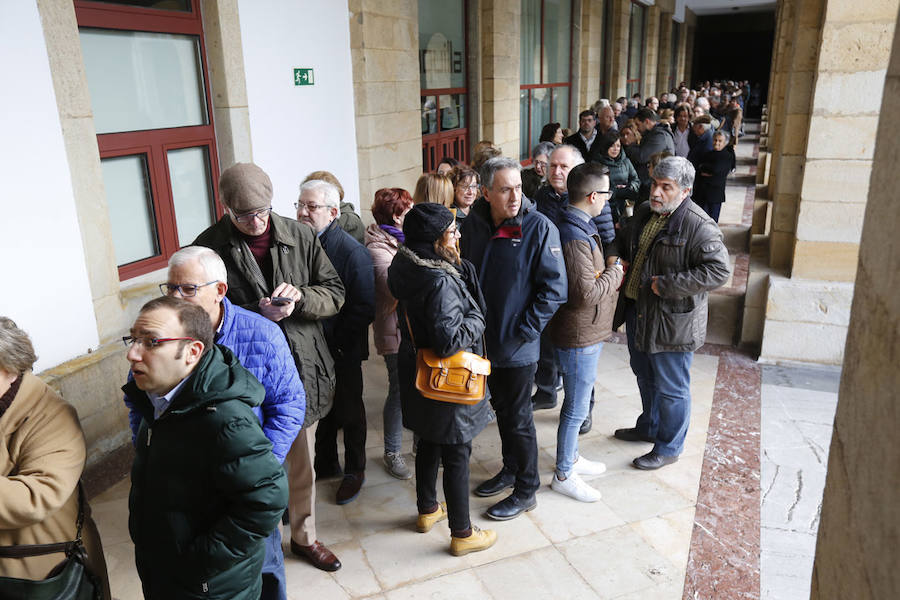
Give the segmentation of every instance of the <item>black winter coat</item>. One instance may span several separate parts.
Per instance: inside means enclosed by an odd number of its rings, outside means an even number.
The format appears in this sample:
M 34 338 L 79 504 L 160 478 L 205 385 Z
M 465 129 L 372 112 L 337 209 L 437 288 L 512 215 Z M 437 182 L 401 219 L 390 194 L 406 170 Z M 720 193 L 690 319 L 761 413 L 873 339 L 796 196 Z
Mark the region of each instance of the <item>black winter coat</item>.
M 696 172 L 692 194 L 693 201 L 702 207 L 724 202 L 727 176 L 735 168 L 736 162 L 733 146 L 727 146 L 723 150 L 717 151 L 713 150 L 704 154 L 701 158 Z
M 401 245 L 388 270 L 388 287 L 399 302 L 398 317 L 401 336 L 398 363 L 403 424 L 422 438 L 437 444 L 459 444 L 471 441 L 489 422 L 489 407 L 486 399 L 474 405 L 453 404 L 424 398 L 415 388 L 416 348 L 429 348 L 442 357 L 450 356 L 463 349 L 483 355 L 484 308 L 474 268 L 467 260 L 458 266 L 433 258 L 423 258 L 405 246 Z M 407 324 L 407 316 L 412 330 L 412 337 Z
M 368 358 L 368 327 L 375 319 L 375 298 L 374 269 L 371 256 L 365 246 L 359 243 L 334 220 L 318 237 L 329 259 L 339 275 L 345 290 L 345 301 L 339 313 L 323 321 L 325 336 L 332 355 L 336 363 L 358 363 Z
M 537 210 L 546 216 L 558 228 L 564 217 L 565 210 L 568 206 L 568 193 L 559 195 L 550 184 L 545 184 L 538 189 L 535 199 Z M 603 208 L 600 215 L 594 217 L 592 221 L 596 227 L 605 248 L 615 239 L 615 230 L 612 210 L 608 202 Z
M 195 598 L 257 600 L 261 592 L 261 570 L 265 554 L 264 541 L 280 521 L 288 500 L 287 478 L 251 407 L 261 404 L 265 394 L 263 387 L 225 346 L 212 346 L 160 418 L 154 420 L 154 409 L 146 394 L 131 381 L 121 388 L 143 418 L 137 435 L 129 501 L 129 531 L 135 546 L 135 559 L 145 598 L 152 600 Z

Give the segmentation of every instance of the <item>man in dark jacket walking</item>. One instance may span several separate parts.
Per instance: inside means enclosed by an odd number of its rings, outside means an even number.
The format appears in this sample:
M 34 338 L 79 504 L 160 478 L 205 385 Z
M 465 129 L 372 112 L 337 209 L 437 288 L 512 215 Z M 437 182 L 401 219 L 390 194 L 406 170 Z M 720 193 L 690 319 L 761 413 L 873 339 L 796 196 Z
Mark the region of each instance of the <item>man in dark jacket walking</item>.
M 313 461 L 315 425 L 330 409 L 334 384 L 334 364 L 326 343 L 320 320 L 337 314 L 344 302 L 344 286 L 313 231 L 294 220 L 284 218 L 272 212 L 273 189 L 268 175 L 253 163 L 238 163 L 225 170 L 220 177 L 219 194 L 228 214 L 198 236 L 195 244 L 212 248 L 225 262 L 228 274 L 228 298 L 235 304 L 259 313 L 280 326 L 286 338 L 305 389 L 307 402 L 304 425 L 291 448 L 287 458 L 290 489 L 291 548 L 294 553 L 306 558 L 317 568 L 333 571 L 340 568 L 340 562 L 326 547 L 316 540 L 314 514 L 315 498 Z
M 669 157 L 661 161 L 653 171 L 650 201 L 638 207 L 619 244 L 622 259 L 630 265 L 619 297 L 614 328 L 625 322 L 631 367 L 636 376 L 642 400 L 642 412 L 633 428 L 615 430 L 615 437 L 626 441 L 654 443 L 653 450 L 633 460 L 635 468 L 652 470 L 675 462 L 682 451 L 690 417 L 690 368 L 694 351 L 704 344 L 707 321 L 708 292 L 726 283 L 729 275 L 728 255 L 720 230 L 708 215 L 689 198 L 695 175 L 694 167 L 683 157 Z
M 173 297 L 159 297 L 145 304 L 125 340 L 134 379 L 122 388 L 142 418 L 138 432 L 129 503 L 129 531 L 135 546 L 135 560 L 145 599 L 167 600 L 200 597 L 227 600 L 258 600 L 262 587 L 261 570 L 265 553 L 264 540 L 277 525 L 287 503 L 287 484 L 285 475 L 251 408 L 263 402 L 264 389 L 227 348 L 213 344 L 213 329 L 208 314 L 200 307 Z
M 485 313 L 487 352 L 493 368 L 488 382 L 502 443 L 503 467 L 499 473 L 476 488 L 475 494 L 487 498 L 514 486 L 513 494 L 490 507 L 486 513 L 493 519 L 508 520 L 536 507 L 535 494 L 540 484 L 537 465 L 537 444 L 530 397 L 539 351 L 541 332 L 560 305 L 566 301 L 565 269 L 557 230 L 547 218 L 535 210 L 526 210 L 522 205 L 520 167 L 517 161 L 502 156 L 486 161 L 481 173 L 484 197 L 475 203 L 461 228 L 461 254 L 476 266 L 486 302 Z
M 234 305 L 227 299 L 227 272 L 223 261 L 213 250 L 200 246 L 189 246 L 178 251 L 170 258 L 167 282 L 159 286 L 165 295 L 180 298 L 205 310 L 215 331 L 214 341 L 231 350 L 242 365 L 256 377 L 266 390 L 262 404 L 253 408 L 265 435 L 273 443 L 273 453 L 281 464 L 303 424 L 305 409 L 305 393 L 283 333 L 276 324 L 255 313 Z M 262 567 L 263 588 L 260 600 L 286 600 L 287 594 L 280 526 L 276 526 L 265 541 L 265 560 Z M 136 441 L 142 417 L 126 396 L 125 401 L 130 410 L 129 418 L 134 440 Z
M 330 412 L 321 420 L 316 433 L 315 456 L 315 468 L 318 479 L 344 474 L 336 495 L 336 502 L 340 505 L 346 504 L 356 498 L 365 479 L 366 415 L 363 400 L 363 381 L 361 362 L 368 358 L 368 327 L 375 315 L 374 292 L 374 268 L 369 252 L 339 225 L 339 193 L 335 186 L 323 180 L 311 180 L 301 184 L 299 200 L 296 204 L 298 220 L 312 227 L 344 284 L 346 301 L 338 314 L 323 321 L 325 336 L 335 363 L 336 381 L 334 403 Z M 344 435 L 345 463 L 343 472 L 338 459 L 337 432 L 343 428 Z
M 666 152 L 675 155 L 674 137 L 667 123 L 660 123 L 658 114 L 649 108 L 643 108 L 636 113 L 635 119 L 642 137 L 640 143 L 639 150 L 636 154 L 637 160 L 635 167 L 642 183 L 647 182 L 650 177 L 648 165 L 652 156 L 660 152 Z

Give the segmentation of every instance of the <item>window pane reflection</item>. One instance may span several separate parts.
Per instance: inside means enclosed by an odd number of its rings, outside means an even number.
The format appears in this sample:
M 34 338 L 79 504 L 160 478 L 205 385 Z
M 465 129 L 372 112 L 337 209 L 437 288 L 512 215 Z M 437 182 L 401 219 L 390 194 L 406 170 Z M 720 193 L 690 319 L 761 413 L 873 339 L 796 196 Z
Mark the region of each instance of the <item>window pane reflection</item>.
M 189 245 L 203 230 L 213 224 L 215 217 L 213 209 L 208 152 L 205 147 L 194 147 L 167 151 L 167 155 L 177 227 L 179 246 Z
M 437 97 L 433 95 L 420 97 L 421 105 L 421 115 L 422 135 L 437 133 Z
M 156 227 L 145 155 L 137 155 L 101 159 L 101 164 L 106 194 L 116 261 L 119 266 L 154 256 L 159 254 L 156 231 Z

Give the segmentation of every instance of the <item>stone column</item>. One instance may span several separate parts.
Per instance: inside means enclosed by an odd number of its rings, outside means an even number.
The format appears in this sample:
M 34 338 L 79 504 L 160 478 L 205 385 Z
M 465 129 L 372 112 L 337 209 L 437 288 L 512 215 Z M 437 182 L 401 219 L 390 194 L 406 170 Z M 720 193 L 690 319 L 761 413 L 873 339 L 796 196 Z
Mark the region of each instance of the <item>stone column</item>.
M 603 49 L 602 45 L 603 17 L 603 3 L 597 0 L 583 0 L 581 13 L 580 76 L 580 86 L 577 107 L 589 107 L 600 97 L 600 78 L 602 69 Z M 578 110 L 572 113 L 577 114 Z
M 366 220 L 370 218 L 369 210 L 375 191 L 383 187 L 400 187 L 412 191 L 422 170 L 422 146 L 419 98 L 420 83 L 418 60 L 418 4 L 416 0 L 398 0 L 390 3 L 371 0 L 349 0 L 351 48 L 360 185 L 360 207 Z
M 685 39 L 685 54 L 684 73 L 683 77 L 690 87 L 695 84 L 692 80 L 693 74 L 692 70 L 693 66 L 693 57 L 696 25 L 689 25 L 686 18 L 684 31 Z
M 668 91 L 670 87 L 677 85 L 678 81 L 669 83 L 670 70 L 672 59 L 672 50 L 673 16 L 671 12 L 661 12 L 659 35 L 659 45 L 656 76 L 657 86 L 657 92 L 664 90 Z
M 690 61 L 690 57 L 687 53 L 687 27 L 686 22 L 682 22 L 680 28 L 680 33 L 677 51 L 678 51 L 678 61 L 675 85 L 684 80 L 690 89 L 692 87 L 692 83 L 686 76 L 686 64 Z
M 613 2 L 613 8 L 612 13 L 613 25 L 611 29 L 613 52 L 611 58 L 610 82 L 611 98 L 626 96 L 629 38 L 630 10 L 630 0 L 607 0 Z
M 644 54 L 642 94 L 645 99 L 651 96 L 656 96 L 658 92 L 657 79 L 657 72 L 659 47 L 660 9 L 658 5 L 654 5 L 646 8 L 645 39 L 645 49 Z
M 521 3 L 517 0 L 481 0 L 482 51 L 482 129 L 484 138 L 490 140 L 503 151 L 504 156 L 519 156 L 519 127 L 520 109 L 519 105 L 520 31 Z
M 895 597 L 900 589 L 900 571 L 897 567 L 897 543 L 900 538 L 900 460 L 900 439 L 897 435 L 900 416 L 896 395 L 900 385 L 900 334 L 900 296 L 898 292 L 896 225 L 900 220 L 900 207 L 895 194 L 900 185 L 897 157 L 900 152 L 900 121 L 893 117 L 900 108 L 900 39 L 895 35 L 880 113 L 889 117 L 879 122 L 855 279 L 856 283 L 838 403 L 833 429 L 812 580 L 810 599 L 849 598 L 860 600 Z M 879 46 L 887 32 L 874 21 L 862 26 L 869 31 L 864 40 Z M 876 18 L 887 12 L 868 5 L 865 11 L 852 4 L 856 18 L 862 14 Z M 829 17 L 844 11 L 829 5 Z M 826 24 L 825 36 L 839 34 Z M 867 78 L 865 69 L 858 77 Z M 847 25 L 853 30 L 861 25 Z M 849 72 L 840 77 L 854 77 Z

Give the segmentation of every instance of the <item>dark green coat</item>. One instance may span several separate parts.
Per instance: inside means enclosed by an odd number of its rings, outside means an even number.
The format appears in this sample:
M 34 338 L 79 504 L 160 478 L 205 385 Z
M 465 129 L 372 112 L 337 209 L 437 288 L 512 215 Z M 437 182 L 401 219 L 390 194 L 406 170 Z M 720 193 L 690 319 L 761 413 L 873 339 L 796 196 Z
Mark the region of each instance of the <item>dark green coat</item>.
M 277 285 L 286 282 L 298 288 L 304 296 L 291 315 L 278 323 L 284 332 L 306 392 L 306 412 L 304 427 L 311 425 L 328 413 L 331 407 L 334 384 L 334 363 L 326 342 L 320 320 L 337 314 L 344 302 L 344 286 L 311 227 L 293 220 L 271 213 L 273 246 L 270 250 L 273 263 L 273 281 L 263 281 L 254 258 L 227 215 L 199 235 L 194 244 L 205 246 L 215 250 L 225 263 L 228 274 L 228 297 L 232 302 L 255 312 L 259 312 L 258 303 L 261 298 L 270 296 Z
M 340 215 L 338 219 L 338 223 L 341 228 L 349 234 L 361 244 L 365 246 L 365 241 L 364 236 L 365 232 L 365 228 L 360 217 L 355 211 L 354 206 L 348 202 L 340 202 Z
M 279 523 L 288 499 L 287 479 L 251 407 L 262 403 L 265 393 L 261 384 L 241 365 L 229 349 L 215 345 L 203 357 L 166 412 L 156 421 L 148 396 L 131 381 L 121 388 L 143 418 L 138 432 L 129 503 L 129 531 L 135 546 L 135 559 L 146 599 L 176 600 L 189 598 L 258 600 L 261 590 L 261 570 L 265 553 L 264 540 Z

